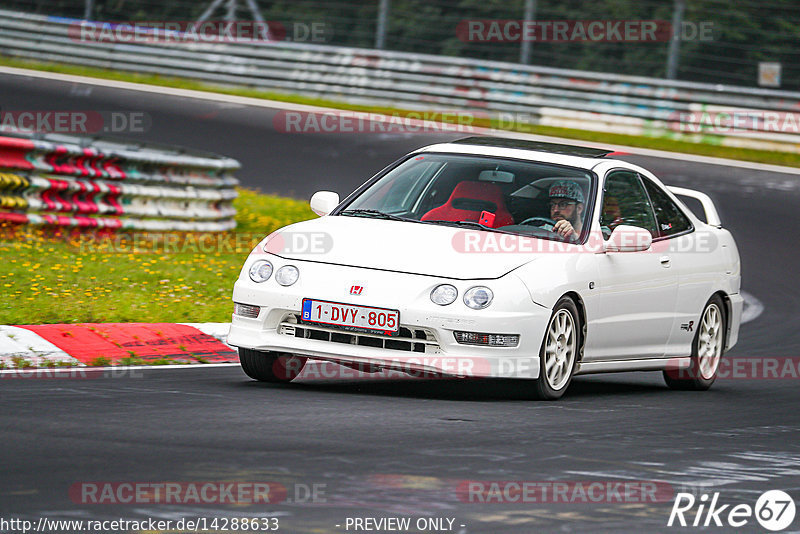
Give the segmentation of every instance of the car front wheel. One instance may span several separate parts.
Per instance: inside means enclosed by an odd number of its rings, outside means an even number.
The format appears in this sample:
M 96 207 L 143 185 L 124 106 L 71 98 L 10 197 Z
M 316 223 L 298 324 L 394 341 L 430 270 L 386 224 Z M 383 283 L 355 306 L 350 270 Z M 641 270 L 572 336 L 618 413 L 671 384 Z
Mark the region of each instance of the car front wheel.
M 684 390 L 708 390 L 716 379 L 719 363 L 724 351 L 726 322 L 723 301 L 718 295 L 714 295 L 705 306 L 692 344 L 692 351 L 689 368 L 679 369 L 669 369 L 664 371 L 663 375 L 666 383 L 671 389 Z
M 556 400 L 562 396 L 571 382 L 576 365 L 582 340 L 580 318 L 576 305 L 570 297 L 562 297 L 556 305 L 548 325 L 540 351 L 540 372 L 535 384 L 535 393 L 538 398 L 548 400 Z
M 285 353 L 259 351 L 243 348 L 238 348 L 239 357 L 242 368 L 246 375 L 256 380 L 275 383 L 288 383 L 300 374 L 308 358 Z

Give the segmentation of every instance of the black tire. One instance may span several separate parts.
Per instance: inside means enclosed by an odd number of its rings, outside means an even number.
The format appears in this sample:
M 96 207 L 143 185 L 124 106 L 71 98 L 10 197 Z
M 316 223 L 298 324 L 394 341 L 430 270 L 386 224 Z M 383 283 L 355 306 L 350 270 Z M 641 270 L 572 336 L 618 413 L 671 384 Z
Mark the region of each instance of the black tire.
M 274 383 L 288 383 L 300 374 L 308 358 L 285 353 L 267 352 L 243 348 L 239 348 L 238 352 L 241 366 L 246 375 L 256 380 Z
M 716 379 L 720 359 L 723 355 L 727 337 L 727 321 L 725 305 L 719 295 L 714 295 L 706 304 L 700 317 L 692 344 L 690 367 L 682 369 L 668 369 L 663 372 L 664 379 L 668 387 L 675 390 L 693 390 L 697 391 L 709 389 Z M 706 318 L 714 313 L 714 309 L 718 315 L 718 326 L 714 328 L 711 336 L 714 340 L 706 341 L 708 331 L 704 330 Z M 708 366 L 710 359 L 716 358 L 716 363 L 713 363 L 713 374 Z M 713 351 L 713 355 L 709 356 L 709 350 Z M 699 355 L 703 349 L 703 356 Z M 704 339 L 700 340 L 702 334 Z
M 583 340 L 583 328 L 578 310 L 574 302 L 571 298 L 564 296 L 556 303 L 545 333 L 539 353 L 540 363 L 540 374 L 534 385 L 534 392 L 537 398 L 544 400 L 556 400 L 562 397 L 570 384 L 581 353 Z M 562 332 L 553 338 L 552 334 L 561 330 L 561 324 L 570 324 L 571 335 L 565 337 Z M 551 363 L 560 367 L 548 374 L 548 367 Z

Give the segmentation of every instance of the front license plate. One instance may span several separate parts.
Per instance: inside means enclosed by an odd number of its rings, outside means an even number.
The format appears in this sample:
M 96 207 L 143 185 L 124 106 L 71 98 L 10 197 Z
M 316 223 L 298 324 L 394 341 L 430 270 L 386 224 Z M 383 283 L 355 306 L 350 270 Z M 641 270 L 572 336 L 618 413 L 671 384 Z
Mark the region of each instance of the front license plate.
M 394 310 L 311 299 L 303 299 L 302 318 L 303 322 L 307 322 L 336 327 L 354 331 L 362 331 L 379 334 L 394 336 L 399 335 L 399 310 Z

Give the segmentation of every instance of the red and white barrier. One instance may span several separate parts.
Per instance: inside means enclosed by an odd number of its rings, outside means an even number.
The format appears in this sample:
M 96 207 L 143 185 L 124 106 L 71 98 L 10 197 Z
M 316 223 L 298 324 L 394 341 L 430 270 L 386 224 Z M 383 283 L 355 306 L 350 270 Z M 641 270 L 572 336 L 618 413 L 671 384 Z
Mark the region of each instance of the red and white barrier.
M 162 231 L 225 231 L 235 228 L 235 210 L 231 204 L 237 194 L 234 187 L 239 182 L 230 174 L 240 166 L 235 160 L 211 155 L 195 155 L 169 148 L 146 146 L 136 148 L 108 141 L 94 141 L 88 147 L 85 140 L 74 136 L 52 135 L 31 139 L 0 134 L 0 219 L 18 223 Z

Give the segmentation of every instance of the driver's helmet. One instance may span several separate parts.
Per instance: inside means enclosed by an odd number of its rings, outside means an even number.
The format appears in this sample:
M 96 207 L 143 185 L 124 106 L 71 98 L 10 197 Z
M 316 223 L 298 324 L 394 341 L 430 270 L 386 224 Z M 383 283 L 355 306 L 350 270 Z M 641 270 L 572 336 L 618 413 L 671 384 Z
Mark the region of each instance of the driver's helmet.
M 556 198 L 562 198 L 572 200 L 578 203 L 584 203 L 584 196 L 581 188 L 576 182 L 569 180 L 558 180 L 551 185 L 549 191 L 549 196 L 551 199 Z

